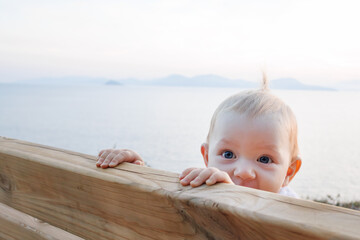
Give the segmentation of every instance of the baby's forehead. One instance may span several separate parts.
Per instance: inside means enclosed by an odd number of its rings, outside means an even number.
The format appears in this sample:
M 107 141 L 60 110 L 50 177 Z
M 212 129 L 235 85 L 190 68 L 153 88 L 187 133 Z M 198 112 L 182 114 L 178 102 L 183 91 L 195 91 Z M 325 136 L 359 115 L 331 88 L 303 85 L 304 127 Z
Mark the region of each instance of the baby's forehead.
M 275 127 L 284 128 L 286 127 L 281 124 L 285 121 L 281 115 L 281 114 L 275 112 L 256 115 L 252 115 L 245 113 L 240 113 L 233 110 L 229 110 L 227 111 L 223 111 L 218 113 L 216 120 L 215 125 L 227 124 L 228 121 L 230 121 L 234 120 L 235 125 L 239 125 L 240 126 L 246 124 L 261 124 L 266 125 L 270 124 L 274 126 Z
M 266 114 L 259 116 L 251 116 L 244 114 L 238 113 L 233 111 L 220 112 L 218 116 L 209 137 L 216 136 L 219 140 L 219 138 L 226 137 L 226 135 L 232 135 L 237 134 L 241 137 L 246 137 L 248 133 L 255 137 L 260 139 L 266 136 L 270 138 L 283 138 L 283 141 L 288 141 L 289 137 L 289 131 L 287 131 L 286 124 L 283 124 L 278 114 Z
M 291 152 L 290 134 L 280 123 L 277 116 L 267 115 L 254 118 L 234 112 L 228 112 L 220 114 L 218 120 L 215 124 L 213 131 L 208 140 L 211 147 L 213 150 L 226 148 L 241 151 L 246 151 L 247 153 L 272 152 Z

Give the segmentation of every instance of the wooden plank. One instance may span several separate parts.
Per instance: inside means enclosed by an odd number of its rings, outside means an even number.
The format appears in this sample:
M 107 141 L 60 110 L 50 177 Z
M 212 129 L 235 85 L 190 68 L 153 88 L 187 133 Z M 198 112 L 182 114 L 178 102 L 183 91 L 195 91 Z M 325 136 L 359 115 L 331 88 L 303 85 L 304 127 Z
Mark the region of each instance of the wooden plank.
M 13 240 L 25 240 L 23 239 L 32 240 L 79 240 L 83 239 L 67 232 L 63 230 L 50 225 L 44 222 L 24 213 L 16 210 L 6 205 L 0 203 L 0 239 Z
M 129 164 L 124 164 L 114 169 L 100 169 L 95 167 L 95 157 L 68 151 L 11 139 L 0 138 L 0 201 L 10 206 L 86 239 L 360 239 L 360 212 L 303 200 L 295 199 L 257 190 L 224 184 L 218 184 L 211 187 L 203 186 L 198 188 L 182 187 L 179 183 L 177 174 Z

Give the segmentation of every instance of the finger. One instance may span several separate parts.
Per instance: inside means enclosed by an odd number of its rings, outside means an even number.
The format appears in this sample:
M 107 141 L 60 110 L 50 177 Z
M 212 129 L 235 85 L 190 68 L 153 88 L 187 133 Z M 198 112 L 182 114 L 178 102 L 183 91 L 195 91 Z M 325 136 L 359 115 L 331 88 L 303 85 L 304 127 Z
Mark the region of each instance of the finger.
M 101 165 L 109 154 L 112 152 L 112 149 L 104 149 L 106 150 L 102 150 L 99 154 L 98 161 L 96 162 L 96 166 L 98 167 L 102 166 Z
M 110 160 L 108 166 L 110 167 L 114 167 L 125 161 L 126 157 L 126 153 L 123 151 L 121 151 L 117 153 L 113 153 L 115 154 L 110 158 L 109 157 L 110 155 L 106 158 L 109 158 L 109 160 Z
M 138 159 L 133 162 L 133 163 L 140 166 L 144 166 L 145 165 L 144 161 Z
M 108 150 L 106 149 L 101 150 L 98 154 L 98 158 L 99 157 L 106 151 Z
M 110 152 L 103 161 L 100 166 L 102 168 L 106 168 L 108 167 L 110 162 L 113 160 L 116 155 L 114 152 Z
M 180 182 L 183 186 L 189 185 L 191 181 L 195 179 L 200 173 L 203 169 L 200 168 L 196 168 L 194 169 L 183 178 Z
M 115 152 L 118 153 L 111 158 L 108 166 L 113 167 L 114 167 L 120 164 L 120 163 L 127 162 L 133 163 L 139 165 L 144 165 L 144 162 L 139 155 L 135 152 L 130 150 L 124 150 L 126 149 L 117 151 Z M 109 158 L 110 154 L 108 157 Z
M 120 162 L 118 163 L 127 162 L 132 163 L 139 162 L 143 162 L 143 161 L 140 155 L 135 152 L 131 150 L 127 150 L 125 149 L 118 153 L 117 157 L 116 155 L 116 160 Z
M 142 163 L 144 166 L 144 162 L 141 156 L 137 153 L 131 150 L 124 149 L 126 150 L 124 150 L 128 155 L 126 159 L 126 163 L 127 162 L 133 163 L 137 161 L 139 162 L 143 162 Z
M 207 179 L 213 174 L 213 170 L 211 169 L 204 169 L 194 180 L 190 182 L 190 185 L 193 187 L 197 187 L 201 185 L 206 182 Z
M 188 168 L 186 169 L 181 173 L 179 177 L 181 181 L 181 179 L 182 179 L 187 175 L 193 170 L 197 168 Z
M 216 183 L 221 182 L 226 183 L 230 183 L 234 184 L 231 179 L 229 175 L 226 172 L 220 171 L 216 172 L 215 172 L 206 180 L 206 184 L 209 185 L 214 185 Z

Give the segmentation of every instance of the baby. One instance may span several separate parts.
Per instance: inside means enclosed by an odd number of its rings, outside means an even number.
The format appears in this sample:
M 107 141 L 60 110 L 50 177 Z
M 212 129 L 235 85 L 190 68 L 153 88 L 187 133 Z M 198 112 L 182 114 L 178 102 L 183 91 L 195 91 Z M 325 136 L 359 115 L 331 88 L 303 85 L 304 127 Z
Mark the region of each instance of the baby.
M 231 96 L 221 103 L 213 115 L 206 142 L 201 145 L 201 152 L 207 168 L 189 168 L 183 171 L 180 177 L 180 183 L 185 186 L 189 185 L 196 187 L 203 184 L 212 185 L 220 182 L 239 185 L 294 197 L 298 197 L 291 189 L 287 187 L 300 168 L 301 164 L 297 140 L 297 123 L 294 115 L 290 108 L 281 100 L 269 92 L 266 78 L 264 78 L 262 89 L 245 91 Z M 123 162 L 129 162 L 140 165 L 145 165 L 143 160 L 135 151 L 123 149 L 119 150 L 107 149 L 100 152 L 96 165 L 103 168 L 114 167 Z

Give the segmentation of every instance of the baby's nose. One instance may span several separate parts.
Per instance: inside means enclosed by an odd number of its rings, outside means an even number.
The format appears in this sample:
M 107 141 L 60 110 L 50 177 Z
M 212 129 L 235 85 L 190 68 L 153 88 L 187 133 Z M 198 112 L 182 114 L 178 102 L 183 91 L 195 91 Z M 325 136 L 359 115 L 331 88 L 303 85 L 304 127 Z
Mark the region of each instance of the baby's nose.
M 256 177 L 256 175 L 254 169 L 251 165 L 252 164 L 248 163 L 242 162 L 244 163 L 239 164 L 234 171 L 234 176 L 238 177 L 239 178 L 244 181 L 247 180 L 255 179 Z

